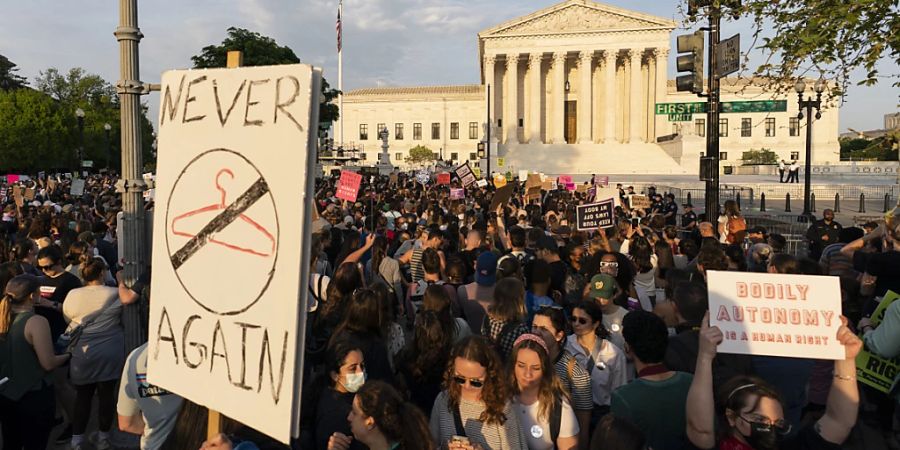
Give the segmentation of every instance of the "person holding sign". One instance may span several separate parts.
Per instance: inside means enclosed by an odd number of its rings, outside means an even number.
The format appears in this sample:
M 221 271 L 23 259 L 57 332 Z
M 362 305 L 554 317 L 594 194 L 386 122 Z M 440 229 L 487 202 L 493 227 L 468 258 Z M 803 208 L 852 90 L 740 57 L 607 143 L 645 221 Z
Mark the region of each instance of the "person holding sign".
M 687 435 L 691 443 L 701 449 L 742 450 L 809 449 L 839 449 L 856 423 L 859 403 L 855 358 L 862 348 L 862 341 L 851 332 L 844 317 L 836 338 L 845 348 L 845 359 L 834 362 L 834 381 L 829 392 L 825 415 L 813 424 L 804 425 L 798 432 L 788 436 L 792 426 L 785 420 L 784 409 L 777 391 L 759 378 L 746 376 L 736 377 L 724 384 L 714 400 L 712 364 L 724 335 L 718 327 L 710 327 L 708 312 L 701 323 L 699 351 L 694 377 L 687 398 Z M 717 440 L 715 427 L 716 419 L 725 430 Z

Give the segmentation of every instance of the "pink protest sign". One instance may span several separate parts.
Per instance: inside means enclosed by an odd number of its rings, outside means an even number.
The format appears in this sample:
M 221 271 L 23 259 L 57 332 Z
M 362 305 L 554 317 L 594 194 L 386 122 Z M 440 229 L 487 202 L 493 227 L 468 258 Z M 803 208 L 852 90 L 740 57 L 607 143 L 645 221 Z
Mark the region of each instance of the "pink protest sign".
M 336 196 L 337 198 L 353 202 L 357 200 L 358 193 L 362 179 L 362 175 L 349 171 L 342 171 L 338 186 L 337 185 Z
M 459 199 L 463 199 L 465 195 L 464 192 L 466 191 L 462 188 L 451 188 L 450 191 L 450 199 L 452 200 Z
M 595 178 L 595 185 L 598 186 L 607 187 L 609 184 L 609 177 L 607 176 L 600 176 Z
M 10 184 L 17 183 L 20 179 L 19 175 L 10 174 L 6 176 L 7 184 Z
M 573 182 L 565 182 L 567 183 L 563 183 L 567 191 L 575 191 L 576 189 L 576 184 Z
M 449 185 L 451 181 L 451 177 L 449 173 L 447 172 L 437 173 L 437 178 L 438 184 L 443 185 Z
M 566 185 L 573 182 L 572 177 L 569 175 L 561 175 L 559 178 L 559 184 Z

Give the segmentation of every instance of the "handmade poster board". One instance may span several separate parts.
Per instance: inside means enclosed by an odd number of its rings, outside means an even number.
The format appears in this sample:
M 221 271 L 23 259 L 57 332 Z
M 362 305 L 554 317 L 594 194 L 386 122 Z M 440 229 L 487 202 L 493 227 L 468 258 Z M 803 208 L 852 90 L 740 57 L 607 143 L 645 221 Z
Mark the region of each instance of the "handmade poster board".
M 457 167 L 454 171 L 464 188 L 468 187 L 472 184 L 476 182 L 476 178 L 471 168 L 467 162 Z
M 603 201 L 587 205 L 581 205 L 576 207 L 576 219 L 578 231 L 592 231 L 601 228 L 610 228 L 614 226 L 614 204 L 612 199 L 607 199 Z
M 451 200 L 455 200 L 464 199 L 465 197 L 465 189 L 463 188 L 450 188 L 450 198 Z
M 362 175 L 351 171 L 341 171 L 341 176 L 336 189 L 335 197 L 351 202 L 355 202 L 358 198 L 358 194 L 362 179 Z
M 437 174 L 437 183 L 440 185 L 449 185 L 451 182 L 451 177 L 450 173 L 446 172 L 442 172 Z
M 84 193 L 85 185 L 85 179 L 73 179 L 70 186 L 70 195 L 81 197 Z
M 896 375 L 900 369 L 900 357 L 884 358 L 863 347 L 856 359 L 857 371 L 857 379 L 861 382 L 882 392 L 889 393 Z M 894 302 L 900 299 L 900 295 L 892 291 L 888 291 L 874 312 L 871 317 L 871 325 L 876 328 L 882 321 L 888 307 Z
M 162 75 L 154 243 L 152 251 L 154 300 L 150 305 L 148 382 L 239 421 L 282 442 L 298 434 L 305 310 L 307 304 L 312 206 L 321 69 L 299 64 L 228 69 L 168 71 Z
M 628 196 L 629 202 L 629 207 L 632 209 L 647 209 L 651 208 L 651 202 L 648 196 L 642 195 L 634 194 Z
M 845 349 L 836 339 L 838 329 L 841 325 L 841 297 L 838 277 L 738 272 L 708 271 L 710 325 L 719 327 L 725 338 L 718 348 L 720 353 L 728 353 L 836 360 L 845 358 Z
M 512 184 L 507 184 L 502 187 L 498 188 L 494 194 L 489 211 L 495 211 L 498 206 L 504 205 L 508 202 L 511 197 L 513 193 L 514 187 Z
M 596 190 L 595 199 L 598 200 L 604 200 L 611 197 L 614 201 L 614 206 L 621 206 L 619 193 L 618 189 L 614 188 L 602 188 L 598 187 Z

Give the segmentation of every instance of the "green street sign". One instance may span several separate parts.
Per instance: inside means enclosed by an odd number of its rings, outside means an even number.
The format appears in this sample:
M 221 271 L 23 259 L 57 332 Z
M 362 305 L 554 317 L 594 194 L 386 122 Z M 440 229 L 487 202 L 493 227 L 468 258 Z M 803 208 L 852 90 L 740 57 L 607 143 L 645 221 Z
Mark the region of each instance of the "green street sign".
M 749 113 L 772 112 L 787 112 L 787 100 L 762 100 L 760 101 L 743 101 L 725 102 L 721 103 L 720 110 L 721 113 Z M 687 102 L 685 103 L 656 103 L 656 115 L 668 115 L 670 121 L 681 121 L 679 120 L 673 120 L 672 116 L 677 115 L 706 114 L 707 103 L 703 102 Z
M 668 121 L 671 122 L 688 122 L 692 121 L 692 114 L 688 113 L 686 114 L 668 114 Z

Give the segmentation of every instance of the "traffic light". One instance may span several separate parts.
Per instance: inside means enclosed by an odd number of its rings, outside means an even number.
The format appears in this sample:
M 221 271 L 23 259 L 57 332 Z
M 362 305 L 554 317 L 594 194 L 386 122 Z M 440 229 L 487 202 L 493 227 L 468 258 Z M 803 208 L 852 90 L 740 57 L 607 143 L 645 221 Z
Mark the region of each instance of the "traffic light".
M 481 159 L 485 158 L 485 143 L 480 141 L 477 145 L 477 155 L 479 159 Z
M 679 36 L 677 38 L 677 52 L 687 54 L 681 54 L 677 57 L 676 66 L 678 72 L 690 72 L 687 74 L 678 76 L 676 80 L 677 91 L 688 91 L 697 94 L 703 93 L 704 41 L 705 43 L 705 36 L 703 31 L 697 31 L 692 34 Z

